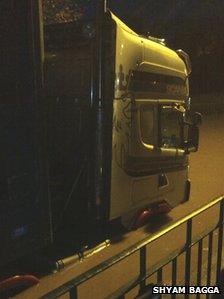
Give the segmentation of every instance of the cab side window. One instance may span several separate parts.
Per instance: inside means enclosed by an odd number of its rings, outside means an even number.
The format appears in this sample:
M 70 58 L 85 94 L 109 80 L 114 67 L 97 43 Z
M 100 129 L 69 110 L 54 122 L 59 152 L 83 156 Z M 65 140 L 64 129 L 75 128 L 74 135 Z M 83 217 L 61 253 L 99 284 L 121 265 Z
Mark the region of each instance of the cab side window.
M 140 107 L 140 124 L 141 136 L 142 142 L 147 143 L 145 144 L 153 145 L 155 141 L 154 138 L 154 113 L 153 106 L 149 106 L 143 105 L 145 106 Z
M 172 106 L 167 106 L 163 105 L 160 109 L 160 121 L 161 119 L 160 126 L 160 147 L 165 148 L 177 148 L 181 147 L 181 140 L 180 113 L 174 109 L 173 108 Z

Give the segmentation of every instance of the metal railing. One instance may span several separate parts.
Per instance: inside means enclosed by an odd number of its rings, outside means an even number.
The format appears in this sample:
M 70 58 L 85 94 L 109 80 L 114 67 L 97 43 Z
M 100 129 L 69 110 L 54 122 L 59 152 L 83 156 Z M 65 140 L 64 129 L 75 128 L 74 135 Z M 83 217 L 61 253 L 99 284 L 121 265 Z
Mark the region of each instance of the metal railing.
M 155 234 L 135 244 L 118 254 L 101 263 L 57 288 L 43 296 L 42 299 L 58 298 L 67 293 L 70 299 L 78 299 L 78 287 L 82 284 L 111 267 L 137 252 L 139 252 L 139 261 L 140 267 L 137 277 L 124 286 L 117 290 L 107 298 L 113 299 L 111 298 L 123 299 L 127 293 L 138 286 L 140 295 L 147 288 L 146 280 L 153 275 L 157 273 L 157 283 L 160 284 L 163 280 L 163 268 L 170 263 L 172 267 L 172 285 L 177 285 L 177 262 L 178 258 L 181 254 L 185 254 L 184 285 L 188 286 L 190 285 L 191 269 L 192 247 L 197 245 L 197 285 L 200 286 L 202 282 L 202 266 L 203 240 L 208 237 L 207 275 L 206 285 L 210 285 L 211 280 L 213 241 L 213 235 L 215 230 L 218 230 L 217 247 L 216 274 L 216 282 L 219 282 L 222 265 L 223 226 L 224 202 L 224 196 L 215 199 L 209 203 L 194 211 Z M 181 226 L 183 224 L 187 224 L 185 245 L 171 254 L 169 257 L 159 263 L 149 270 L 147 268 L 147 260 L 146 258 L 147 248 L 150 244 L 166 234 Z M 192 238 L 192 220 L 198 215 L 217 205 L 219 205 L 219 216 L 218 223 L 205 231 L 199 236 Z M 176 298 L 176 294 L 172 294 L 170 298 L 174 299 Z M 189 294 L 185 294 L 184 297 L 189 298 Z M 200 298 L 200 294 L 197 294 L 197 298 Z

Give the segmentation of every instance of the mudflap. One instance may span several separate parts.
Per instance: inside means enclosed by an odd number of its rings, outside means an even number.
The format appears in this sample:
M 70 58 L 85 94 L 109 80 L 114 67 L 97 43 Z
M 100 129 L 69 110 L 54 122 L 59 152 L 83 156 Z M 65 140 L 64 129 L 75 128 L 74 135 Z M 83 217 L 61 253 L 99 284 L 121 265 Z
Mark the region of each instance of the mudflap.
M 25 290 L 27 288 L 35 285 L 39 283 L 39 279 L 36 277 L 32 275 L 17 275 L 19 276 L 14 276 L 6 279 L 0 282 L 0 297 L 1 299 L 5 299 L 10 298 Z

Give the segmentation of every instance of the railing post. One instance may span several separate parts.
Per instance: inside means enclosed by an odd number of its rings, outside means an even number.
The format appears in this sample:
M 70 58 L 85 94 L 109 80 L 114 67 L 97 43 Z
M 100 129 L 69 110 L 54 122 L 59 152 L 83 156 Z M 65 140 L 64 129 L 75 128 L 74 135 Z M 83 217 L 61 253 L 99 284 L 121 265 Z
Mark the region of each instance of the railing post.
M 177 257 L 173 259 L 172 264 L 172 285 L 176 285 L 177 283 Z M 172 294 L 171 297 L 173 299 L 177 298 L 176 297 L 176 294 Z
M 78 297 L 77 290 L 77 286 L 74 286 L 69 292 L 70 297 L 68 298 L 73 299 L 77 299 Z
M 199 240 L 198 247 L 198 253 L 197 257 L 198 255 L 197 271 L 197 285 L 199 286 L 201 285 L 202 273 L 202 259 L 203 243 L 203 238 Z M 196 297 L 198 299 L 200 298 L 200 294 L 197 294 Z
M 192 219 L 189 219 L 187 222 L 186 242 L 185 246 L 186 250 L 185 267 L 185 285 L 188 286 L 190 285 L 190 278 L 191 260 L 191 249 L 192 235 Z M 188 294 L 185 294 L 185 297 L 186 299 L 190 297 L 189 296 Z
M 211 274 L 212 260 L 213 244 L 213 233 L 212 231 L 209 235 L 209 240 L 208 253 L 208 257 L 207 272 L 207 285 L 210 286 L 211 280 Z
M 222 253 L 223 235 L 223 221 L 224 203 L 224 198 L 223 198 L 220 203 L 219 223 L 218 243 L 217 261 L 216 272 L 216 282 L 217 284 L 220 278 L 221 269 L 222 257 Z
M 157 272 L 157 282 L 158 284 L 162 284 L 163 278 L 163 267 L 161 267 Z
M 145 278 L 146 274 L 146 246 L 143 246 L 140 250 L 140 281 L 141 279 L 140 286 L 140 291 L 144 289 L 146 286 L 146 282 L 144 278 Z

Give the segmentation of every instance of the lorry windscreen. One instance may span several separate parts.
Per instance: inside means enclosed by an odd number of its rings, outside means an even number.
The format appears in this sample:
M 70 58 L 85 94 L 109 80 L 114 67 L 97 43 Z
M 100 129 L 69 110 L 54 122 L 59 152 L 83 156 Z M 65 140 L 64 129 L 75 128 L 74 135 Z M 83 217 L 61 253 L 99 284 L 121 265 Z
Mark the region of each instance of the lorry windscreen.
M 133 92 L 138 93 L 142 93 L 159 94 L 164 95 L 165 93 L 167 98 L 182 98 L 186 97 L 187 93 L 187 85 L 186 81 L 179 77 L 156 73 L 152 73 L 143 71 L 133 71 L 129 82 L 128 89 Z

